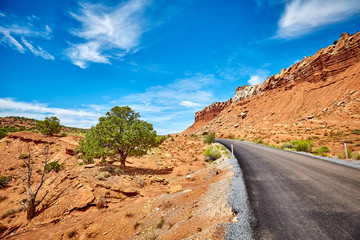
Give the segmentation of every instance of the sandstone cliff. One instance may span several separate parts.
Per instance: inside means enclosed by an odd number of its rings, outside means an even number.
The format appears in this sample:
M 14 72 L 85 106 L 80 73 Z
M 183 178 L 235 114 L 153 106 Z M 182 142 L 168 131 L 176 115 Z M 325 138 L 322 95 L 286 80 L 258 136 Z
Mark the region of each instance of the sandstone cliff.
M 259 138 L 266 140 L 269 144 L 280 144 L 285 141 L 298 138 L 305 139 L 310 137 L 315 140 L 315 145 L 328 145 L 332 151 L 343 151 L 343 142 L 346 142 L 352 151 L 360 150 L 359 138 L 356 134 L 356 129 L 360 129 L 360 32 L 351 36 L 343 33 L 337 43 L 320 50 L 312 56 L 306 57 L 300 62 L 267 79 L 264 83 L 258 86 L 246 86 L 237 88 L 235 96 L 226 103 L 219 103 L 210 106 L 201 111 L 196 113 L 195 123 L 186 130 L 183 134 L 199 134 L 210 131 L 216 131 L 217 136 L 227 136 L 240 137 L 255 141 Z
M 303 59 L 302 61 L 286 69 L 284 69 L 279 73 L 268 78 L 261 86 L 261 91 L 264 91 L 276 88 L 283 87 L 291 88 L 293 85 L 304 81 L 313 83 L 326 80 L 329 77 L 337 75 L 356 63 L 360 62 L 360 32 L 351 36 L 347 33 L 343 33 L 337 43 L 322 49 L 312 56 Z
M 230 106 L 232 101 L 231 99 L 226 102 L 216 102 L 207 107 L 200 111 L 195 113 L 195 122 L 204 121 L 206 122 L 211 120 L 219 114 L 222 110 L 228 106 Z

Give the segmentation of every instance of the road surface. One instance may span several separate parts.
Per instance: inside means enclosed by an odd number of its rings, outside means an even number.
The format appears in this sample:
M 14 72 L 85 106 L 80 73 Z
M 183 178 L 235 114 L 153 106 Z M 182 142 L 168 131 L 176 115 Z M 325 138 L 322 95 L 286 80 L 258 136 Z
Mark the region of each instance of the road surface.
M 290 152 L 255 144 L 234 140 L 216 139 L 230 149 L 233 143 L 235 155 L 243 172 L 250 203 L 256 222 L 252 225 L 257 239 L 360 239 L 360 170 L 310 157 Z

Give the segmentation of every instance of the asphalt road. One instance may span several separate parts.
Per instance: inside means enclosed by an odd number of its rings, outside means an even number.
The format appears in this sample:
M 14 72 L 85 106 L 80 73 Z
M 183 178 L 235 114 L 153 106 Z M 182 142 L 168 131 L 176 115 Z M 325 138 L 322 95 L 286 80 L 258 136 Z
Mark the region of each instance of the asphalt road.
M 229 148 L 233 143 L 235 155 L 243 172 L 250 203 L 256 221 L 252 226 L 257 239 L 356 239 L 360 240 L 360 170 L 298 154 L 251 143 L 233 140 L 216 139 L 221 143 Z

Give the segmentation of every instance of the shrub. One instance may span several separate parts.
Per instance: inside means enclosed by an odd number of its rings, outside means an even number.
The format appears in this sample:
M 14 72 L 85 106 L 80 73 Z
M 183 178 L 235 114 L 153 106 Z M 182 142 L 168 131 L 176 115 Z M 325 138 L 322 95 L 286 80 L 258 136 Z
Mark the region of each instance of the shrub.
M 63 165 L 60 164 L 56 161 L 52 161 L 54 162 L 51 162 L 47 164 L 46 163 L 45 171 L 48 172 L 52 171 L 52 170 L 56 172 L 58 172 L 62 169 L 60 168 L 63 168 Z
M 36 124 L 37 128 L 38 127 L 42 134 L 46 135 L 50 135 L 50 136 L 57 133 L 60 133 L 61 128 L 59 119 L 53 116 L 53 117 L 48 118 L 47 116 L 44 121 L 41 121 Z
M 162 228 L 164 223 L 164 219 L 162 215 L 160 219 L 160 220 L 157 224 L 157 228 L 161 228 L 160 229 Z
M 30 157 L 30 154 L 21 154 L 19 157 L 19 159 L 26 159 Z
M 67 236 L 68 238 L 72 238 L 76 236 L 77 232 L 76 230 L 72 230 L 68 232 L 67 231 Z
M 215 142 L 215 132 L 212 132 L 208 134 L 205 138 L 204 142 L 208 144 L 211 144 Z
M 236 138 L 235 137 L 235 135 L 231 133 L 232 134 L 229 134 L 227 138 L 232 139 Z
M 211 145 L 211 146 L 208 147 L 204 152 L 205 153 L 203 153 L 207 161 L 213 161 L 221 157 L 221 153 L 220 152 L 216 146 Z
M 354 134 L 360 135 L 360 129 L 353 129 L 352 132 Z
M 352 158 L 355 160 L 360 160 L 360 152 L 356 152 L 352 153 Z
M 324 146 L 321 146 L 315 149 L 315 153 L 322 156 L 327 156 L 327 153 L 331 152 L 330 151 L 328 147 Z
M 264 144 L 264 140 L 261 138 L 259 138 L 256 143 L 259 144 Z
M 12 178 L 11 176 L 0 176 L 0 189 L 5 187 Z
M 290 143 L 294 146 L 294 148 L 296 151 L 311 152 L 312 147 L 313 143 L 311 140 L 294 140 Z
M 336 45 L 338 41 L 336 39 L 333 43 L 333 45 Z
M 291 143 L 288 142 L 284 143 L 281 147 L 281 149 L 294 149 L 294 147 Z

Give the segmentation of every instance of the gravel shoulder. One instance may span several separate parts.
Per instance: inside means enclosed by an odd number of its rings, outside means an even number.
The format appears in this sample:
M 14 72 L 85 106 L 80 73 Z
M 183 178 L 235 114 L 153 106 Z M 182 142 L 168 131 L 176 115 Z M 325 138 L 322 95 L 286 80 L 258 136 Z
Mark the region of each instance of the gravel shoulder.
M 227 201 L 231 206 L 234 217 L 232 223 L 225 224 L 227 229 L 225 236 L 225 239 L 229 240 L 242 239 L 246 240 L 255 239 L 251 225 L 255 220 L 250 208 L 248 196 L 245 185 L 242 171 L 235 156 L 232 156 L 231 152 L 228 149 L 228 153 L 230 157 L 225 159 L 219 163 L 217 167 L 221 169 L 229 169 L 234 174 L 230 177 L 229 186 L 229 190 L 227 193 Z

